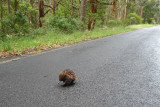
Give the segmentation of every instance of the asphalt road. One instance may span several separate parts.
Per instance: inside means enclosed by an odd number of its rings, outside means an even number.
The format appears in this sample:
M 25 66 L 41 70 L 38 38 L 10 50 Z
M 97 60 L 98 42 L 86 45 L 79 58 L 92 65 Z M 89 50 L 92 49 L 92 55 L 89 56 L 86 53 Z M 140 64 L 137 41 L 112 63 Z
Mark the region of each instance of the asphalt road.
M 20 60 L 10 62 L 2 64 L 0 64 L 0 107 L 159 107 L 160 105 L 160 26 L 155 26 L 157 27 L 147 28 L 113 36 L 103 38 L 96 40 L 92 40 L 87 42 L 72 46 L 56 50 L 42 54 L 20 59 Z M 61 87 L 58 83 L 58 76 L 60 71 L 67 68 L 74 70 L 78 77 L 78 80 L 74 86 L 68 87 Z

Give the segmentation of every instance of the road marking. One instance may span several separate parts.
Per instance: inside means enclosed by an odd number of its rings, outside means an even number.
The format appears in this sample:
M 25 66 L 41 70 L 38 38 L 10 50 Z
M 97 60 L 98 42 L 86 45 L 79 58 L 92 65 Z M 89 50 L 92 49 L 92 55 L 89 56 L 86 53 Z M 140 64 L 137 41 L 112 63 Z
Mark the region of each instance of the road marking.
M 15 58 L 13 59 L 0 62 L 0 64 L 2 64 L 7 63 L 12 61 L 16 61 L 22 58 Z

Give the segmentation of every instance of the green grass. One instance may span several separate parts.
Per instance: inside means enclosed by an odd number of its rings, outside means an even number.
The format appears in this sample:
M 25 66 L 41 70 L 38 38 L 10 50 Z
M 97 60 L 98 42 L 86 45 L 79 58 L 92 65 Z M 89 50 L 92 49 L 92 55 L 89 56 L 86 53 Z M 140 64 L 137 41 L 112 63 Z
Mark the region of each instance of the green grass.
M 22 53 L 27 50 L 32 50 L 47 49 L 50 47 L 54 47 L 66 44 L 69 45 L 77 43 L 81 41 L 87 40 L 90 39 L 94 39 L 111 35 L 121 33 L 130 31 L 135 30 L 141 28 L 150 27 L 154 25 L 131 25 L 133 26 L 123 27 L 122 26 L 111 28 L 106 27 L 102 28 L 96 28 L 92 31 L 87 31 L 83 32 L 79 31 L 76 31 L 71 34 L 69 34 L 51 29 L 50 30 L 44 29 L 39 29 L 30 33 L 28 36 L 19 37 L 15 37 L 7 36 L 9 37 L 4 39 L 6 40 L 0 41 L 0 52 L 8 52 L 11 54 L 20 53 L 18 54 Z M 2 55 L 1 53 L 0 56 Z
M 150 24 L 142 24 L 138 25 L 131 25 L 127 27 L 133 29 L 138 29 L 150 27 L 155 26 L 156 25 Z

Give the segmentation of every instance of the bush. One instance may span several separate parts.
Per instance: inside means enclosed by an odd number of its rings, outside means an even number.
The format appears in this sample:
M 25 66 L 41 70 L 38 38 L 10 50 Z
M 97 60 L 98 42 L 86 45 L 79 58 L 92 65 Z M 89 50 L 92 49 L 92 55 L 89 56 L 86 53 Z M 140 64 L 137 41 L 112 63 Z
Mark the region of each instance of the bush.
M 127 15 L 127 19 L 125 20 L 125 24 L 129 25 L 136 24 L 140 24 L 142 21 L 141 17 L 139 16 L 135 13 L 131 13 Z
M 148 18 L 147 21 L 150 25 L 152 22 L 153 19 L 154 21 L 154 18 Z
M 15 22 L 15 17 L 10 15 L 9 14 L 8 18 L 2 20 L 3 32 L 6 34 L 10 34 L 14 32 L 15 30 L 15 24 L 14 20 Z
M 32 26 L 36 28 L 36 27 L 38 24 L 38 19 L 37 21 L 38 16 L 38 12 L 37 10 L 32 8 L 30 4 L 26 2 L 21 2 L 23 3 L 19 3 L 18 8 L 19 8 L 15 15 L 12 13 L 6 17 L 3 17 L 2 24 L 3 29 L 1 30 L 0 31 L 0 38 L 3 34 L 3 36 L 10 35 L 14 35 L 23 36 L 30 31 L 28 29 Z
M 11 15 L 7 17 L 7 18 L 2 20 L 3 31 L 5 35 L 6 34 L 7 36 L 7 34 L 20 35 L 25 35 L 23 34 L 28 33 L 28 30 L 29 24 L 27 20 L 26 16 L 24 16 L 19 10 L 16 15 L 17 16 L 13 16 Z
M 3 39 L 2 37 L 0 41 L 1 41 L 0 47 L 1 47 L 0 51 L 5 51 L 12 50 L 12 48 L 10 40 L 8 37 L 3 37 Z
M 35 9 L 30 5 L 31 4 L 26 1 L 22 1 L 24 2 L 19 3 L 19 7 L 18 7 L 21 12 L 23 15 L 24 16 L 25 16 L 29 19 L 27 20 L 31 22 L 29 23 L 33 25 L 31 26 L 37 28 L 38 26 L 38 10 Z
M 56 28 L 58 28 L 63 31 L 68 32 L 74 32 L 72 31 L 78 29 L 77 23 L 75 19 L 71 18 L 60 17 L 58 16 L 53 16 L 53 17 L 49 19 L 49 24 Z
M 118 20 L 117 23 L 117 25 L 123 25 L 122 21 L 120 20 Z
M 107 23 L 107 24 L 109 27 L 118 26 L 122 25 L 122 21 L 120 20 L 117 21 L 113 20 L 109 20 Z

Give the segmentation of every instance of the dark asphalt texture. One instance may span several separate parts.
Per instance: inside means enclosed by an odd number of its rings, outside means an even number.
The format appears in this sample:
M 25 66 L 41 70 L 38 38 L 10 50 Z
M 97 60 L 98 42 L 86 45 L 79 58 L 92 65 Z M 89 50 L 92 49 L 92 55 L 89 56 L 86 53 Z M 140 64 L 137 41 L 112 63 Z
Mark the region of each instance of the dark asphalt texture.
M 0 107 L 160 107 L 160 25 L 155 27 L 142 29 L 126 33 L 90 41 L 76 45 L 33 56 L 10 62 L 2 64 L 0 64 Z M 74 70 L 78 77 L 78 80 L 74 86 L 66 87 L 61 87 L 58 83 L 58 76 L 61 71 L 67 68 Z

